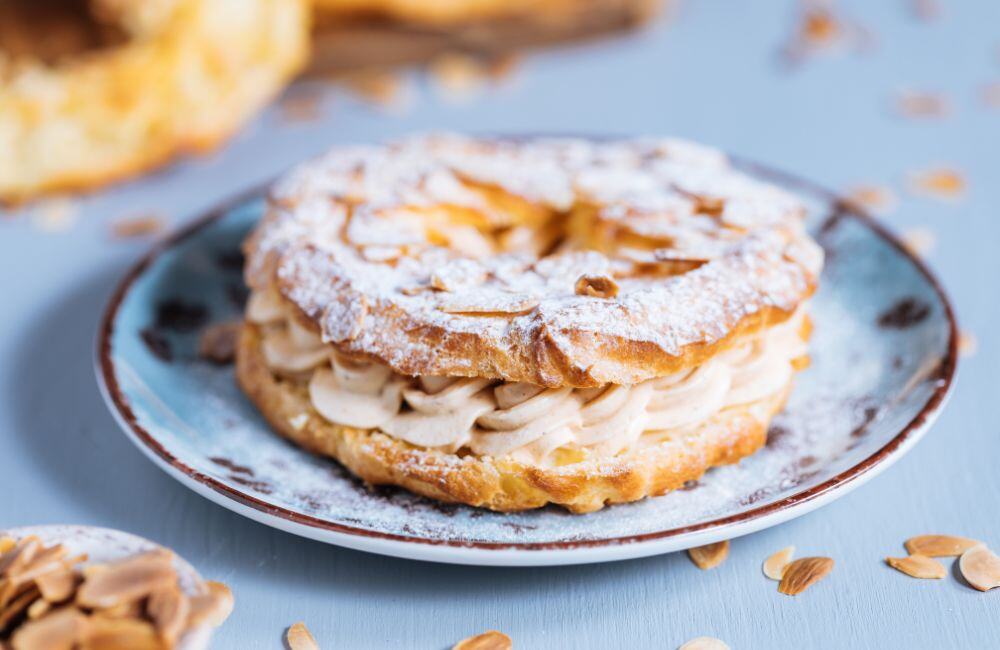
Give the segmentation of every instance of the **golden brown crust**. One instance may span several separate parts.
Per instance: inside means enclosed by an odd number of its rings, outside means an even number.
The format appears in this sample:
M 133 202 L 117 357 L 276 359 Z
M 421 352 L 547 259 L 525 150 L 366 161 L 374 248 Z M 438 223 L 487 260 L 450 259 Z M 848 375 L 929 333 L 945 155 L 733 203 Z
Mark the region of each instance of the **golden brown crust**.
M 372 485 L 396 485 L 437 500 L 472 505 L 499 511 L 518 511 L 555 503 L 577 513 L 596 511 L 608 504 L 633 501 L 679 488 L 687 481 L 697 479 L 710 467 L 736 462 L 763 446 L 770 418 L 782 408 L 788 390 L 753 403 L 725 409 L 683 436 L 622 456 L 551 468 L 532 466 L 506 458 L 463 456 L 418 448 L 374 430 L 363 430 L 331 424 L 313 410 L 303 385 L 279 378 L 269 370 L 261 352 L 258 328 L 248 324 L 243 329 L 237 351 L 237 380 L 274 429 L 288 439 L 313 452 L 334 458 Z
M 308 16 L 302 0 L 247 0 L 237 17 L 210 0 L 160 0 L 145 2 L 126 0 L 91 0 L 95 13 L 120 25 L 126 42 L 52 61 L 36 60 L 22 52 L 6 58 L 0 43 L 0 122 L 7 126 L 0 134 L 0 201 L 13 204 L 49 192 L 87 189 L 155 167 L 179 155 L 211 149 L 231 135 L 301 67 L 307 54 Z
M 740 173 L 718 152 L 670 139 L 594 142 L 576 139 L 494 140 L 439 134 L 380 145 L 335 148 L 322 157 L 302 165 L 275 186 L 264 218 L 244 245 L 247 283 L 256 291 L 279 293 L 305 324 L 346 355 L 374 360 L 403 375 L 483 377 L 554 387 L 636 383 L 694 367 L 759 331 L 786 320 L 815 291 L 823 254 L 803 228 L 804 206 L 794 196 Z M 607 298 L 576 290 L 581 276 L 615 283 L 616 292 Z M 636 187 L 620 188 L 622 177 Z

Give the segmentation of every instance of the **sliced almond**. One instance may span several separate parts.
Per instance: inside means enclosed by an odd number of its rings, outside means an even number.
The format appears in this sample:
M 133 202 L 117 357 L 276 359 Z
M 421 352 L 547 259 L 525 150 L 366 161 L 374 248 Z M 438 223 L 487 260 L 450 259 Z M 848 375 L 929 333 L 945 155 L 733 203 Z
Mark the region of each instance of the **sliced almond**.
M 0 540 L 0 555 L 6 553 L 12 549 L 16 546 L 16 540 L 10 537 L 2 537 Z
M 440 303 L 438 308 L 446 313 L 487 315 L 492 314 L 518 314 L 527 313 L 535 309 L 539 303 L 538 299 L 514 294 L 508 295 L 471 294 L 456 296 L 450 296 Z
M 27 615 L 29 619 L 37 619 L 48 613 L 51 608 L 51 603 L 41 598 L 34 601 L 27 609 Z
M 155 629 L 152 624 L 142 620 L 127 618 L 110 618 L 99 616 L 91 616 L 86 622 L 82 641 L 78 647 L 82 650 L 162 650 L 162 645 Z
M 150 594 L 146 606 L 147 613 L 152 620 L 161 638 L 171 648 L 186 628 L 190 607 L 188 597 L 175 585 L 168 588 L 160 589 Z
M 157 589 L 168 587 L 176 582 L 177 577 L 172 564 L 172 553 L 163 549 L 160 549 L 130 557 L 118 562 L 106 565 L 107 570 L 94 573 L 87 576 L 77 593 L 76 601 L 81 606 L 95 608 L 109 608 L 121 603 L 145 597 Z
M 791 562 L 786 568 L 778 588 L 779 592 L 789 595 L 798 595 L 810 586 L 824 577 L 831 572 L 834 566 L 834 562 L 831 558 L 823 557 L 806 557 Z
M 218 627 L 230 616 L 234 606 L 234 599 L 231 591 L 225 584 L 213 581 L 205 581 L 206 593 L 191 597 L 190 602 L 190 609 L 188 627 L 195 627 L 201 625 L 209 625 L 213 627 Z
M 904 544 L 908 553 L 912 555 L 920 554 L 929 557 L 938 557 L 959 556 L 978 544 L 978 541 L 962 537 L 943 535 L 923 535 L 909 538 Z
M 688 549 L 688 555 L 695 565 L 704 570 L 711 569 L 721 564 L 728 557 L 729 549 L 729 540 L 723 541 Z
M 977 544 L 962 554 L 959 561 L 959 567 L 963 576 L 970 585 L 981 591 L 986 591 L 1000 586 L 1000 558 L 983 544 Z
M 128 217 L 120 219 L 112 223 L 111 228 L 111 233 L 114 238 L 119 239 L 127 239 L 145 237 L 151 236 L 159 233 L 165 229 L 165 220 L 161 216 L 154 214 L 146 214 Z
M 45 600 L 51 603 L 63 602 L 71 597 L 77 585 L 77 578 L 72 568 L 64 565 L 62 568 L 37 577 L 35 582 Z
M 690 640 L 680 646 L 678 650 L 730 650 L 730 647 L 724 642 L 717 638 L 702 636 Z
M 905 574 L 915 578 L 928 579 L 940 579 L 946 577 L 946 569 L 941 563 L 927 556 L 919 554 L 915 554 L 901 558 L 887 557 L 886 561 L 889 566 Z
M 579 295 L 607 299 L 615 297 L 618 293 L 619 289 L 618 285 L 613 278 L 602 275 L 590 275 L 584 274 L 578 279 L 575 285 L 575 293 Z
M 319 646 L 315 639 L 303 622 L 297 622 L 288 628 L 286 635 L 286 642 L 290 650 L 319 650 Z
M 12 635 L 11 646 L 14 650 L 33 650 L 37 649 L 54 650 L 71 650 L 83 634 L 85 621 L 83 615 L 75 607 L 67 607 L 54 612 L 43 618 L 29 621 L 22 626 Z
M 481 634 L 470 637 L 458 642 L 453 646 L 452 650 L 511 650 L 513 646 L 512 641 L 507 635 L 495 630 L 491 630 Z
M 236 344 L 241 326 L 239 322 L 216 323 L 207 327 L 200 334 L 198 354 L 201 358 L 220 365 L 228 364 L 234 360 Z
M 966 331 L 959 331 L 958 348 L 959 354 L 964 357 L 970 357 L 975 355 L 978 349 L 978 341 L 976 337 L 972 332 Z
M 788 565 L 794 556 L 795 546 L 789 546 L 776 552 L 767 558 L 763 564 L 763 573 L 769 578 L 776 581 L 781 580 Z
M 29 584 L 11 598 L 4 608 L 0 609 L 0 630 L 2 630 L 26 611 L 32 603 L 40 597 L 38 590 L 33 584 Z

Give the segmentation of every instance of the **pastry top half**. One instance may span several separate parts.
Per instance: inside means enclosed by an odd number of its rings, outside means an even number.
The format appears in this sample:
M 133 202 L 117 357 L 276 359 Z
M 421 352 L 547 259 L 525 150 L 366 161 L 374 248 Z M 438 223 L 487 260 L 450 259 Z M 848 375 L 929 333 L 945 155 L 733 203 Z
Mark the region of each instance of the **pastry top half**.
M 346 430 L 377 431 L 407 445 L 461 458 L 509 458 L 532 467 L 566 467 L 656 447 L 668 459 L 708 445 L 730 462 L 762 442 L 766 424 L 787 395 L 794 371 L 805 361 L 809 324 L 803 304 L 815 289 L 823 254 L 803 229 L 804 208 L 795 197 L 734 170 L 719 152 L 676 140 L 589 141 L 574 139 L 493 140 L 433 134 L 382 146 L 342 147 L 294 171 L 274 188 L 264 220 L 246 242 L 246 279 L 252 290 L 246 317 L 253 329 L 246 358 L 242 380 L 259 397 L 270 380 L 250 369 L 260 366 L 285 381 L 283 398 L 258 397 L 258 403 L 280 403 L 288 412 L 276 418 L 293 438 L 313 411 L 338 428 L 316 436 L 343 442 Z M 751 431 L 754 444 L 733 456 L 738 430 Z M 637 491 L 640 496 L 677 485 L 653 482 Z M 693 477 L 719 460 L 690 461 Z M 376 480 L 407 484 L 390 471 Z M 629 500 L 616 494 L 586 501 Z
M 265 218 L 245 245 L 247 282 L 253 290 L 291 306 L 297 323 L 351 358 L 377 362 L 402 375 L 471 377 L 552 387 L 596 387 L 608 384 L 633 384 L 696 367 L 760 330 L 789 319 L 815 290 L 823 253 L 803 230 L 804 207 L 794 196 L 733 169 L 722 153 L 686 142 L 654 139 L 596 142 L 575 139 L 489 140 L 433 134 L 382 146 L 341 147 L 295 170 L 274 189 Z

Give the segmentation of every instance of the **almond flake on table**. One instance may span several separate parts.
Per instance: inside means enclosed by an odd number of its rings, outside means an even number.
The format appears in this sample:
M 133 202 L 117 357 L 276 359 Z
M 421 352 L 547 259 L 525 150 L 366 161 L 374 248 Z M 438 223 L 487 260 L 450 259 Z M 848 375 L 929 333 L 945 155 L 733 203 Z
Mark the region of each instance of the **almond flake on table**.
M 974 588 L 984 592 L 1000 586 L 1000 558 L 983 544 L 978 544 L 962 554 L 959 560 L 959 568 L 966 581 Z
M 927 556 L 919 554 L 913 554 L 903 558 L 887 557 L 886 562 L 889 566 L 911 577 L 925 579 L 940 579 L 946 577 L 946 569 L 941 563 Z
M 941 167 L 909 173 L 907 185 L 911 192 L 920 195 L 949 200 L 955 200 L 963 196 L 967 188 L 967 183 L 963 174 L 955 169 L 947 167 Z
M 849 203 L 859 208 L 883 215 L 894 211 L 898 204 L 898 199 L 893 190 L 885 186 L 869 185 L 859 185 L 848 192 L 846 198 Z
M 730 650 L 730 647 L 724 642 L 716 638 L 703 636 L 689 640 L 678 648 L 678 650 Z
M 906 230 L 902 233 L 900 240 L 904 247 L 912 254 L 917 257 L 922 257 L 927 255 L 933 249 L 936 242 L 936 235 L 930 228 L 924 227 L 915 227 Z
M 495 630 L 490 630 L 481 634 L 469 637 L 460 641 L 453 646 L 452 650 L 511 650 L 513 646 L 512 640 L 507 635 Z
M 964 357 L 971 357 L 975 355 L 978 350 L 978 339 L 972 332 L 966 331 L 959 331 L 958 348 L 959 354 Z
M 52 234 L 65 232 L 71 229 L 77 220 L 79 213 L 79 209 L 77 203 L 71 199 L 57 198 L 44 201 L 35 206 L 30 217 L 31 224 L 40 231 Z
M 943 118 L 951 113 L 951 103 L 946 96 L 938 93 L 908 90 L 897 94 L 894 100 L 895 112 L 902 117 L 911 118 Z
M 834 561 L 827 557 L 807 557 L 793 561 L 786 567 L 777 591 L 788 595 L 798 595 L 830 573 L 834 566 Z
M 703 570 L 711 569 L 723 563 L 728 556 L 729 550 L 729 540 L 723 541 L 689 549 L 687 551 L 690 558 L 694 564 Z
M 776 552 L 767 558 L 763 564 L 762 570 L 766 577 L 779 582 L 783 577 L 785 570 L 792 560 L 795 550 L 795 546 L 789 546 Z
M 290 650 L 319 650 L 319 646 L 315 639 L 303 622 L 297 622 L 288 628 L 286 635 L 286 642 Z
M 931 534 L 912 537 L 906 540 L 904 545 L 910 555 L 922 555 L 930 557 L 937 557 L 960 556 L 966 551 L 980 543 L 976 540 L 956 536 Z
M 154 214 L 145 214 L 119 219 L 112 223 L 111 228 L 112 237 L 116 239 L 128 239 L 152 236 L 157 234 L 163 231 L 165 227 L 165 221 L 161 216 Z

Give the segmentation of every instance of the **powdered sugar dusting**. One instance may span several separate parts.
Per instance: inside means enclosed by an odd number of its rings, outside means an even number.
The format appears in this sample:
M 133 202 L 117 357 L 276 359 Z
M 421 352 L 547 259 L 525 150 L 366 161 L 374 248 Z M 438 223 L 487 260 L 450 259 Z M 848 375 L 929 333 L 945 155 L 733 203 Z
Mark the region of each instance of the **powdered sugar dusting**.
M 375 358 L 404 374 L 471 374 L 508 380 L 560 385 L 570 378 L 537 366 L 550 345 L 591 384 L 636 382 L 655 376 L 664 359 L 680 356 L 688 344 L 720 340 L 745 317 L 771 306 L 791 313 L 810 292 L 822 263 L 822 255 L 801 227 L 805 207 L 793 194 L 734 169 L 720 152 L 681 140 L 651 139 L 599 142 L 575 139 L 484 140 L 455 135 L 428 135 L 374 147 L 341 147 L 295 170 L 275 188 L 268 214 L 248 245 L 247 282 L 262 290 L 276 278 L 280 291 L 319 324 L 324 338 L 346 352 Z M 544 256 L 527 244 L 499 244 L 509 229 L 531 231 L 551 230 L 553 225 L 568 232 L 561 246 Z M 584 243 L 573 238 L 570 208 L 586 206 L 590 226 L 605 234 L 608 251 L 579 250 Z M 610 300 L 576 295 L 574 285 L 582 275 L 610 275 L 621 288 Z M 624 364 L 598 352 L 603 347 L 642 343 L 650 352 L 647 360 Z M 476 359 L 454 358 L 439 341 L 461 335 L 478 343 Z M 363 328 L 346 328 L 337 318 L 365 311 Z M 528 225 L 516 223 L 512 203 L 541 221 Z M 649 249 L 644 261 L 624 249 L 638 240 Z M 688 266 L 662 266 L 671 256 L 699 260 Z M 512 360 L 497 368 L 496 355 Z

